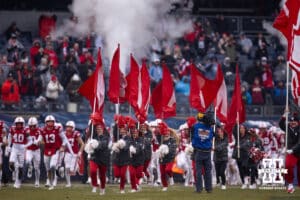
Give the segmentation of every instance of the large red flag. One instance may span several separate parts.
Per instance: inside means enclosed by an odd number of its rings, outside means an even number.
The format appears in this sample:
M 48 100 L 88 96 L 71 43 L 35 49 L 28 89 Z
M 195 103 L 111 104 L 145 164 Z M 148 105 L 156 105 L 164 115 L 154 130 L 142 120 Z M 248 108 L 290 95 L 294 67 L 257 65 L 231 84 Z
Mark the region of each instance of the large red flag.
M 127 85 L 127 82 L 124 75 L 121 71 L 119 66 L 120 64 L 120 47 L 119 44 L 117 49 L 116 49 L 112 59 L 111 67 L 110 71 L 109 86 L 108 97 L 109 95 L 109 100 L 115 104 L 122 103 L 124 103 L 126 100 L 126 94 L 125 89 Z
M 78 90 L 78 92 L 88 100 L 89 100 L 91 106 L 94 112 L 99 113 L 102 117 L 103 112 L 104 102 L 105 91 L 104 76 L 102 65 L 101 53 L 100 49 L 98 50 L 97 63 L 96 68 L 94 73 L 82 84 Z
M 139 86 L 139 82 L 138 80 L 140 73 L 139 65 L 138 64 L 132 55 L 130 55 L 130 71 L 126 77 L 127 83 L 126 91 L 127 99 L 131 106 L 135 109 L 137 109 L 137 103 Z
M 194 64 L 192 64 L 191 67 L 191 72 L 190 93 L 190 99 L 189 97 L 191 107 L 195 108 L 196 109 L 200 112 L 205 112 L 207 108 L 211 105 L 216 97 L 216 96 L 221 85 L 223 80 L 220 78 L 223 77 L 220 67 L 218 67 L 216 78 L 213 80 L 208 79 L 198 70 Z
M 217 80 L 221 82 L 221 84 L 218 90 L 214 103 L 216 111 L 216 115 L 219 119 L 221 122 L 226 123 L 227 119 L 227 107 L 228 109 L 227 100 L 227 89 L 224 77 L 220 65 L 218 65 L 218 67 Z
M 126 78 L 128 84 L 126 90 L 127 95 L 128 93 L 128 100 L 130 104 L 133 108 L 135 112 L 136 117 L 140 122 L 144 122 L 147 118 L 148 110 L 149 105 L 151 96 L 150 89 L 150 78 L 147 67 L 145 61 L 143 61 L 142 67 L 140 70 L 136 61 L 132 55 L 131 55 L 130 59 L 130 63 L 131 67 L 130 71 Z
M 141 122 L 147 119 L 148 111 L 149 106 L 151 98 L 150 80 L 150 76 L 146 65 L 146 61 L 144 60 L 142 64 L 142 68 L 140 69 L 139 82 L 139 86 L 137 104 L 139 109 L 138 110 L 139 113 L 136 113 L 136 115 L 140 122 Z
M 232 132 L 232 130 L 235 125 L 238 119 L 239 123 L 241 123 L 245 122 L 246 118 L 245 106 L 243 100 L 242 101 L 241 88 L 240 78 L 239 74 L 238 65 L 236 67 L 236 76 L 233 94 L 232 98 L 231 103 L 227 117 L 227 122 L 225 128 L 225 129 L 229 135 L 230 140 L 231 140 Z
M 161 82 L 153 89 L 152 94 L 152 104 L 156 118 L 159 118 L 164 119 L 169 117 L 176 116 L 176 101 L 174 88 L 173 84 L 173 80 L 169 71 L 166 65 L 164 63 L 162 66 L 163 70 L 163 74 Z
M 300 8 L 300 4 L 299 0 L 287 0 L 284 5 L 279 14 L 276 18 L 273 24 L 274 28 L 278 29 L 284 36 L 287 40 L 288 44 L 287 59 L 292 70 L 292 81 L 291 85 L 292 95 L 296 104 L 300 107 L 300 86 L 299 82 L 300 74 L 300 11 L 299 13 Z

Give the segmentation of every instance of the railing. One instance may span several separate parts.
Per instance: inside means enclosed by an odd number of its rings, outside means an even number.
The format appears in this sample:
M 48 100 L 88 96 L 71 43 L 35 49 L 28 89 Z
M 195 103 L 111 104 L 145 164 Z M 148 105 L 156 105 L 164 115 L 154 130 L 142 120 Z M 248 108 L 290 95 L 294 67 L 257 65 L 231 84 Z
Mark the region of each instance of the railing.
M 88 102 L 84 101 L 81 103 L 74 103 L 70 102 L 64 103 L 49 103 L 47 102 L 38 104 L 36 103 L 22 102 L 9 108 L 5 107 L 2 103 L 0 113 L 4 113 L 14 115 L 20 114 L 23 115 L 38 115 L 45 112 L 59 112 L 82 113 L 90 113 L 91 109 Z M 253 119 L 258 118 L 263 119 L 267 119 L 276 118 L 280 116 L 284 113 L 284 106 L 266 105 L 261 106 L 259 105 L 247 105 L 246 110 L 247 118 Z M 177 117 L 185 117 L 193 115 L 196 115 L 197 111 L 190 107 L 189 103 L 177 103 Z M 128 114 L 134 114 L 133 109 L 126 103 L 120 105 L 119 109 L 120 113 L 127 115 Z M 104 113 L 115 113 L 116 111 L 115 105 L 107 101 L 104 107 Z M 154 114 L 153 109 L 150 105 L 149 114 Z

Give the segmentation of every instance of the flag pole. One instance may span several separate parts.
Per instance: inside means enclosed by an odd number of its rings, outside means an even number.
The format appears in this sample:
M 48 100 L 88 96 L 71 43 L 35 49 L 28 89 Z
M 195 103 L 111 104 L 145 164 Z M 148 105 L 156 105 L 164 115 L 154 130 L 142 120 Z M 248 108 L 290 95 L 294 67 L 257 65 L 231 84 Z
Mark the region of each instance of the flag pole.
M 239 112 L 237 112 L 237 158 L 240 158 L 240 132 L 239 117 Z
M 289 109 L 288 105 L 289 87 L 288 85 L 289 81 L 289 61 L 287 61 L 286 70 L 286 99 L 285 114 L 286 119 L 285 120 L 285 134 L 286 132 L 285 139 L 285 147 L 287 150 L 288 138 L 288 121 Z M 286 156 L 286 151 L 285 154 Z
M 120 111 L 119 113 L 119 108 L 120 104 L 119 103 L 119 99 L 118 97 L 118 101 L 116 105 L 115 103 L 116 115 L 119 115 Z M 117 142 L 119 139 L 119 126 L 117 129 Z

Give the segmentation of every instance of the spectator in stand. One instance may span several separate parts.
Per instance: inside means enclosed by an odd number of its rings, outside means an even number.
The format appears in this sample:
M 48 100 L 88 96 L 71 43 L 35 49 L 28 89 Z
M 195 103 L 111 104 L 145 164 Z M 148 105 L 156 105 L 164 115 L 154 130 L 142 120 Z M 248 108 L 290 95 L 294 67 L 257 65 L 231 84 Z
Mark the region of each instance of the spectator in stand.
M 153 63 L 149 69 L 149 73 L 151 82 L 151 88 L 153 88 L 159 83 L 162 78 L 162 69 L 160 64 L 160 60 L 157 58 L 156 57 L 153 61 Z
M 255 54 L 255 58 L 258 59 L 262 59 L 260 58 L 264 57 L 268 58 L 268 54 L 267 47 L 266 43 L 262 43 L 256 51 Z
M 42 83 L 42 88 L 45 90 L 47 86 L 47 84 L 50 80 L 51 76 L 50 67 L 48 63 L 48 58 L 49 57 L 45 56 L 41 59 L 41 61 L 40 65 L 38 65 L 36 73 L 39 75 Z
M 76 55 L 77 53 L 72 47 L 69 52 L 69 53 L 65 59 L 65 63 L 68 64 L 66 63 L 71 64 L 79 64 L 80 62 L 79 56 Z
M 35 58 L 39 53 L 39 51 L 41 47 L 41 42 L 37 39 L 36 38 L 33 42 L 33 46 L 30 49 L 30 54 L 31 66 L 35 68 L 38 65 L 35 62 Z
M 262 78 L 262 85 L 264 88 L 265 92 L 271 95 L 274 87 L 273 77 L 271 68 L 267 61 L 267 59 L 266 57 L 262 57 L 261 64 L 263 69 Z
M 190 62 L 186 61 L 184 58 L 179 61 L 179 65 L 177 67 L 177 71 L 180 79 L 181 78 L 184 76 L 189 76 L 190 74 Z
M 17 63 L 20 58 L 21 53 L 24 51 L 24 47 L 22 43 L 18 40 L 16 35 L 14 34 L 13 33 L 8 41 L 7 49 L 8 55 L 8 61 Z
M 267 45 L 267 42 L 265 38 L 261 32 L 259 32 L 256 39 L 255 40 L 254 45 L 258 47 L 259 48 L 264 47 L 262 46 Z
M 208 39 L 204 33 L 200 33 L 198 37 L 197 46 L 196 50 L 197 49 L 198 56 L 204 57 L 207 51 L 208 47 L 208 43 L 209 43 Z
M 209 38 L 214 32 L 214 31 L 210 21 L 206 18 L 205 17 L 205 21 L 203 26 L 203 30 L 206 36 L 207 35 Z
M 36 90 L 39 86 L 37 85 L 38 83 L 34 77 L 34 73 L 31 67 L 30 68 L 24 69 L 23 68 L 22 75 L 22 76 L 20 88 L 20 92 L 23 100 L 30 103 L 30 102 L 34 101 L 36 94 Z
M 197 54 L 195 49 L 193 48 L 192 47 L 189 43 L 186 43 L 184 47 L 182 49 L 182 54 L 184 59 L 189 61 L 190 60 L 195 60 Z
M 177 44 L 175 44 L 174 47 L 173 51 L 173 55 L 174 59 L 181 59 L 182 58 L 182 54 L 180 46 Z
M 225 55 L 230 58 L 230 59 L 233 65 L 235 62 L 236 64 L 237 56 L 236 43 L 234 39 L 233 40 L 233 36 L 230 36 L 230 39 L 224 44 L 223 48 L 225 51 Z
M 278 81 L 273 91 L 273 101 L 274 105 L 285 105 L 286 101 L 286 89 L 285 85 L 283 81 Z
M 227 33 L 222 33 L 222 37 L 218 40 L 218 52 L 223 55 L 227 52 L 225 50 L 224 48 L 226 44 L 227 44 L 230 39 Z
M 80 57 L 80 63 L 82 64 L 86 64 L 91 63 L 89 64 L 94 64 L 94 60 L 91 53 L 87 48 L 83 48 L 82 52 L 83 52 L 81 56 Z
M 252 103 L 252 97 L 250 93 L 247 89 L 246 86 L 242 86 L 241 88 L 241 92 L 242 98 L 245 104 L 247 105 L 251 105 Z
M 252 85 L 254 82 L 255 77 L 262 77 L 263 70 L 261 66 L 261 60 L 259 59 L 260 60 L 255 60 L 255 61 L 252 67 L 248 67 L 247 69 L 244 73 L 242 80 L 244 80 L 250 85 Z
M 193 44 L 197 41 L 196 40 L 200 33 L 202 33 L 202 26 L 201 22 L 197 21 L 195 22 L 194 22 L 193 26 L 193 30 L 191 32 L 187 32 L 184 36 L 184 40 L 188 43 L 192 45 Z
M 264 93 L 264 89 L 262 85 L 261 84 L 259 77 L 256 77 L 254 80 L 254 82 L 251 88 L 252 104 L 255 105 L 263 105 L 265 102 L 264 95 L 265 97 Z
M 39 66 L 41 63 L 41 59 L 45 56 L 44 49 L 43 47 L 40 47 L 37 54 L 35 54 L 34 58 L 34 62 L 36 66 Z
M 277 82 L 281 81 L 285 82 L 286 80 L 286 63 L 284 61 L 284 57 L 281 55 L 277 57 L 277 63 L 274 68 L 273 73 L 273 79 L 275 83 L 279 83 Z
M 231 63 L 230 57 L 225 57 L 223 61 L 221 66 L 223 74 L 225 79 L 226 85 L 233 85 L 235 77 L 235 71 L 234 67 Z
M 0 66 L 0 88 L 2 88 L 2 85 L 6 79 L 7 75 L 6 77 L 4 71 Z M 1 92 L 0 90 L 0 94 L 1 96 Z
M 242 52 L 243 53 L 249 56 L 250 56 L 251 50 L 253 46 L 253 44 L 250 38 L 247 37 L 244 32 L 241 32 L 240 34 L 240 38 L 238 42 L 239 46 L 240 45 Z
M 9 71 L 13 68 L 14 64 L 15 63 L 9 63 L 7 59 L 7 55 L 2 55 L 1 58 L 0 63 L 0 67 L 3 71 L 5 79 L 7 76 Z
M 9 40 L 12 34 L 16 35 L 17 37 L 21 35 L 21 31 L 17 26 L 16 22 L 12 22 L 11 24 L 5 32 L 6 39 Z
M 78 64 L 80 59 L 79 58 L 82 53 L 80 47 L 79 43 L 77 42 L 76 41 L 73 45 L 74 56 L 76 59 L 76 61 Z M 70 50 L 70 55 L 71 53 L 71 48 Z
M 68 84 L 66 88 L 67 94 L 68 92 L 69 100 L 70 102 L 79 103 L 82 101 L 82 96 L 77 92 L 82 83 L 82 82 L 78 74 L 74 74 L 71 79 L 71 80 Z
M 48 55 L 48 58 L 50 66 L 55 70 L 58 70 L 59 62 L 58 57 L 56 53 L 53 48 L 53 45 L 49 44 L 48 44 L 45 49 L 44 52 L 44 53 Z
M 49 107 L 53 107 L 51 108 L 54 109 L 56 108 L 55 103 L 59 103 L 58 102 L 59 95 L 64 89 L 60 83 L 55 75 L 53 75 L 52 74 L 51 79 L 47 85 L 46 92 L 46 98 L 49 103 L 53 105 Z
M 68 56 L 69 46 L 69 38 L 68 36 L 64 36 L 61 42 L 60 47 L 60 52 L 61 52 L 64 59 Z
M 18 85 L 13 76 L 13 72 L 9 72 L 6 81 L 2 84 L 1 93 L 1 98 L 2 102 L 4 105 L 5 109 L 12 109 L 14 104 L 18 104 L 20 100 L 20 96 L 19 89 Z
M 67 86 L 71 79 L 74 74 L 77 73 L 78 69 L 77 71 L 77 65 L 73 64 L 75 63 L 70 64 L 68 63 L 62 67 L 61 82 L 62 86 L 65 88 Z

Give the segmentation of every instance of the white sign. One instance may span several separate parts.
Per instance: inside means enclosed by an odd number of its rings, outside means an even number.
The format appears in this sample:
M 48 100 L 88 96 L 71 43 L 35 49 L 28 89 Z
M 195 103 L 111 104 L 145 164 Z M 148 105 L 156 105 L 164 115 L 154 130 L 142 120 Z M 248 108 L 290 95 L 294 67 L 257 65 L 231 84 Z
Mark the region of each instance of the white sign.
M 262 168 L 260 169 L 258 169 L 258 173 L 262 179 L 262 184 L 263 186 L 270 185 L 274 186 L 274 185 L 278 186 L 282 186 L 285 184 L 284 175 L 285 174 L 287 174 L 287 169 L 284 168 L 284 163 L 283 159 L 263 159 L 262 162 Z

